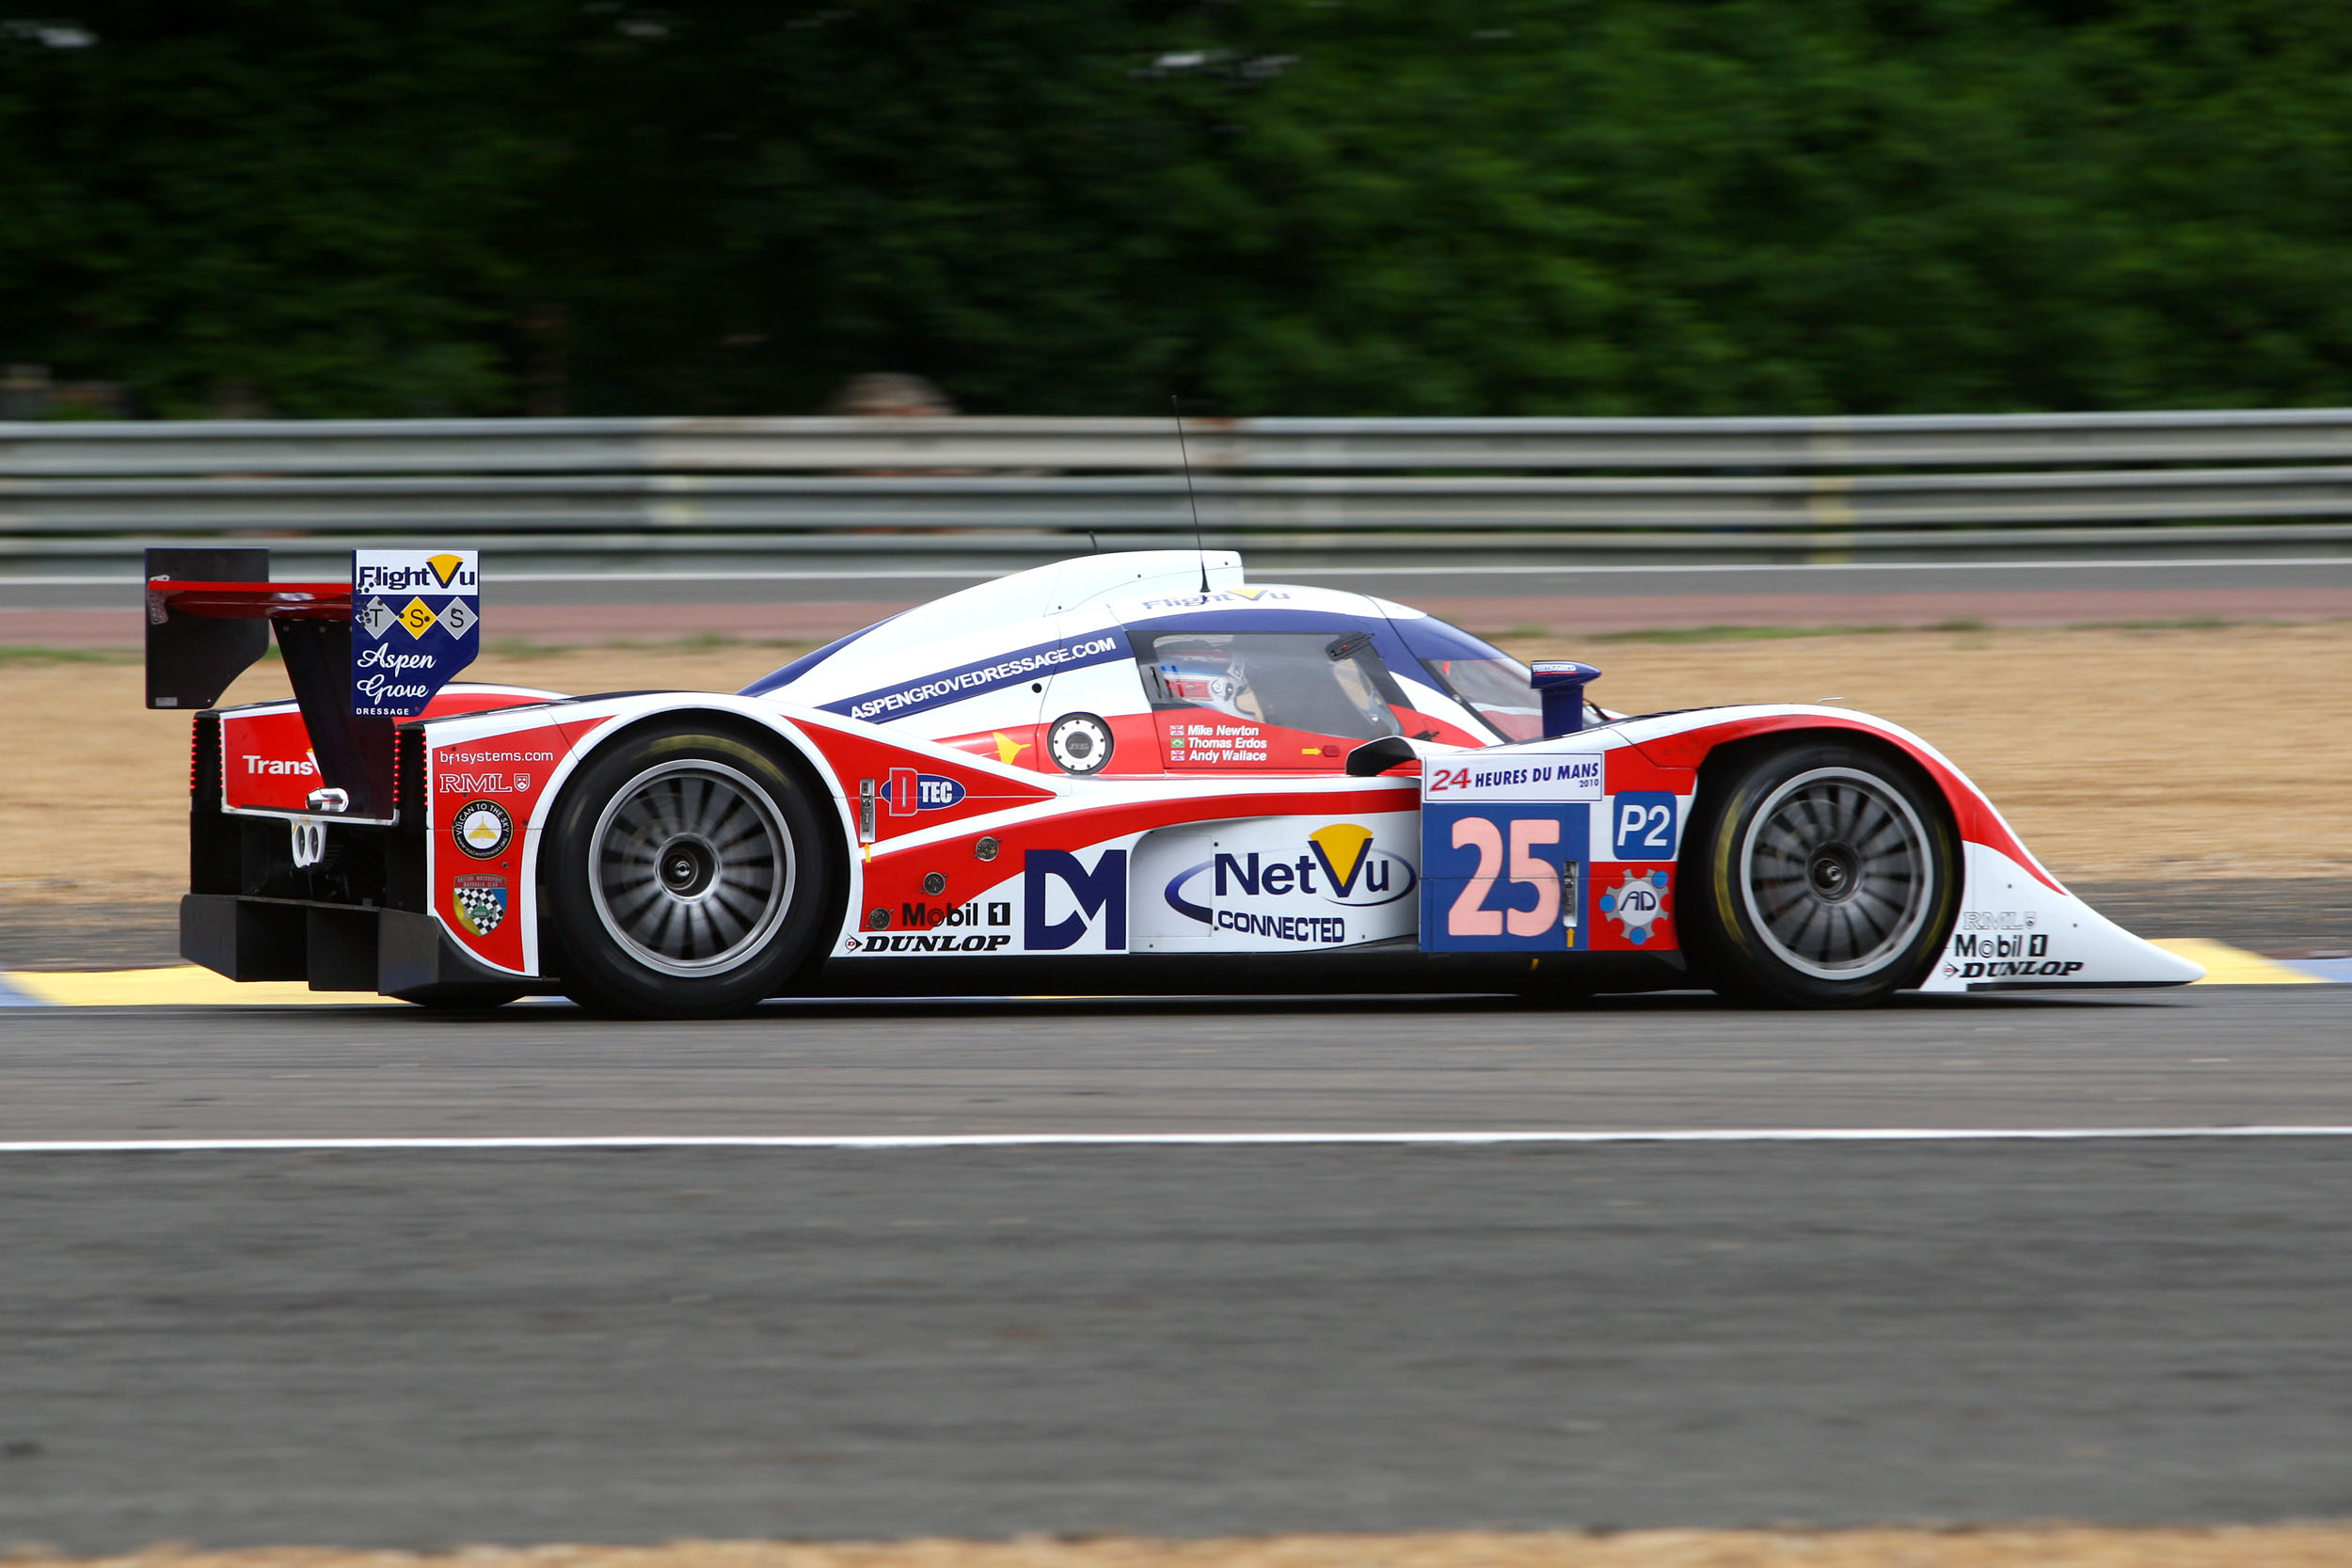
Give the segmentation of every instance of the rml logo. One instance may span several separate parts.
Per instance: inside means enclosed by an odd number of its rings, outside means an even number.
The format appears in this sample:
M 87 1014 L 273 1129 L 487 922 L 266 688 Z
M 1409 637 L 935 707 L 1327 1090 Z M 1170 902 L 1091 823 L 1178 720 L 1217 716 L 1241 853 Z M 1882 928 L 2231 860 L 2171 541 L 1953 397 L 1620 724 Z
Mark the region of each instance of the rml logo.
M 513 774 L 511 787 L 508 775 L 502 772 L 473 773 L 443 772 L 438 775 L 440 793 L 474 796 L 529 791 L 532 786 L 532 776 L 524 773 Z
M 1050 849 L 1026 850 L 1024 864 L 1025 947 L 1033 951 L 1062 951 L 1075 946 L 1100 916 L 1105 951 L 1126 950 L 1128 853 L 1125 849 L 1105 850 L 1090 871 L 1071 852 Z M 1049 922 L 1050 892 L 1055 883 L 1060 883 L 1076 905 L 1076 911 Z

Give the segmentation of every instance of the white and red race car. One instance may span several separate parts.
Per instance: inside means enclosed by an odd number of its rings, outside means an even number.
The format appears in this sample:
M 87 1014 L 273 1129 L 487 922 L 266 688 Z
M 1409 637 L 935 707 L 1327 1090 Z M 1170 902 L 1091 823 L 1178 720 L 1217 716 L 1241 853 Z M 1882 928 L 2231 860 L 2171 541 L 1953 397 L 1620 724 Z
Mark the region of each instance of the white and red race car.
M 354 647 L 347 586 L 257 582 L 252 552 L 154 551 L 149 591 L 151 705 L 195 707 L 191 890 L 183 906 L 183 953 L 226 974 L 468 1006 L 559 991 L 597 1009 L 644 1016 L 734 1015 L 773 996 L 861 993 L 1508 990 L 1541 996 L 1700 986 L 1754 1002 L 1867 1005 L 1898 991 L 2185 984 L 2201 970 L 2123 931 L 2067 893 L 1951 762 L 1898 725 L 1836 707 L 1760 705 L 1626 716 L 1588 705 L 1585 665 L 1524 667 L 1477 638 L 1406 607 L 1347 592 L 1249 582 L 1231 552 L 1092 554 L 1000 578 L 914 609 L 797 659 L 735 693 L 641 691 L 574 697 L 501 686 L 448 686 L 411 721 L 358 719 L 335 667 Z M 274 623 L 300 700 L 222 709 L 208 706 L 262 648 Z

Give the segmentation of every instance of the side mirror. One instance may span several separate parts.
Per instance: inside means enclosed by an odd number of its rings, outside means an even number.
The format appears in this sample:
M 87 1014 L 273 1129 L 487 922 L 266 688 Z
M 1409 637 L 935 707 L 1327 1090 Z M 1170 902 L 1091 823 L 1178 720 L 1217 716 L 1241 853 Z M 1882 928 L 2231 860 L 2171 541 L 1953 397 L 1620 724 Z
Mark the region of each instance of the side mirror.
M 1548 737 L 1577 733 L 1583 728 L 1584 687 L 1602 673 L 1597 668 L 1575 660 L 1544 660 L 1531 665 L 1531 682 L 1541 698 L 1543 734 Z

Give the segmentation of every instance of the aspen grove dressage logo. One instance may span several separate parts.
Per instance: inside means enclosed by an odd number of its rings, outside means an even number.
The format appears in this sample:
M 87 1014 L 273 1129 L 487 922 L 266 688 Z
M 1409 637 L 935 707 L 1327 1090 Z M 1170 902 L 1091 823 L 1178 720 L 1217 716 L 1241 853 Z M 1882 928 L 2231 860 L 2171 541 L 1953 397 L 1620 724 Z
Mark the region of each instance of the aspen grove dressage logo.
M 352 698 L 355 716 L 409 718 L 418 717 L 440 688 L 476 658 L 480 645 L 479 568 L 477 551 L 355 550 L 352 570 Z

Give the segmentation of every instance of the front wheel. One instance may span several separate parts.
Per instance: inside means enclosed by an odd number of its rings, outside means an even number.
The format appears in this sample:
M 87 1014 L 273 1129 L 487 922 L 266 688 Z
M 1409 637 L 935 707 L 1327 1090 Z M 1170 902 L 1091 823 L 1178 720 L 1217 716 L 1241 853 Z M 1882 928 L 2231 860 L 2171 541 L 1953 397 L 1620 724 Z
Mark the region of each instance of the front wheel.
M 565 791 L 546 851 L 547 918 L 561 952 L 565 992 L 587 1006 L 639 1017 L 714 1017 L 739 1013 L 783 990 L 812 951 L 830 895 L 819 818 L 804 787 L 765 749 L 729 735 L 681 724 L 626 736 L 594 760 Z
M 1798 742 L 1741 758 L 1710 803 L 1704 799 L 1685 853 L 1683 881 L 1701 896 L 1685 899 L 1685 942 L 1710 985 L 1729 996 L 1781 1005 L 1847 1006 L 1874 1004 L 1923 974 L 1951 927 L 1959 896 L 1958 841 L 1942 804 L 1911 769 L 1874 751 L 1844 744 Z

